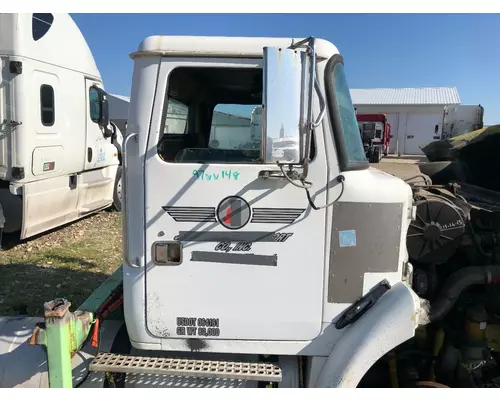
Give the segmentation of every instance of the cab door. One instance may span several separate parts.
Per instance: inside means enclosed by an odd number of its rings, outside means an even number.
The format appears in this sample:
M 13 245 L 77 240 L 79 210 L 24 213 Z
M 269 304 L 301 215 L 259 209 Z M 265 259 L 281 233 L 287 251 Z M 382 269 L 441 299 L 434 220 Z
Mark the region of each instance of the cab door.
M 196 145 L 184 154 L 187 158 L 181 163 L 178 157 L 166 161 L 157 153 L 161 132 L 167 132 L 165 118 L 174 118 L 169 112 L 168 98 L 169 86 L 174 84 L 179 95 L 182 85 L 174 79 L 176 68 L 185 67 L 187 76 L 200 65 L 199 61 L 164 59 L 161 63 L 144 167 L 145 191 L 146 322 L 149 332 L 154 336 L 166 338 L 195 338 L 257 340 L 311 340 L 320 333 L 322 320 L 323 279 L 325 260 L 325 210 L 311 211 L 304 191 L 290 184 L 284 179 L 265 179 L 258 175 L 265 170 L 280 170 L 270 164 L 214 160 L 223 140 L 217 143 L 218 148 L 205 150 Z M 204 61 L 199 77 L 211 82 L 225 78 L 216 69 L 263 69 L 262 60 L 219 60 Z M 322 187 L 326 184 L 326 162 L 324 149 L 319 148 L 310 168 L 309 178 Z M 209 157 L 201 161 L 188 161 L 198 150 Z M 325 204 L 325 191 L 319 191 L 314 201 Z M 167 140 L 163 146 L 175 146 L 177 142 Z M 194 116 L 186 115 L 188 124 L 195 120 Z M 315 134 L 321 138 L 322 130 L 319 126 Z M 223 90 L 225 82 L 219 88 L 213 87 L 213 91 Z
M 85 214 L 108 206 L 112 203 L 116 172 L 119 164 L 116 148 L 112 142 L 111 133 L 107 125 L 107 106 L 106 93 L 103 89 L 101 83 L 96 80 L 85 78 L 86 106 L 85 110 L 86 116 L 85 149 L 84 147 L 85 156 L 84 171 L 79 175 L 79 212 Z

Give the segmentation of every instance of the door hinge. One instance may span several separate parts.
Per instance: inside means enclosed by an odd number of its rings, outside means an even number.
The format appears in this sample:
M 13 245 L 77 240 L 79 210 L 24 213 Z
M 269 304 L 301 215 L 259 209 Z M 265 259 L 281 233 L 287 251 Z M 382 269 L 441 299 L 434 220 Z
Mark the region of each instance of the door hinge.
M 19 75 L 22 74 L 22 62 L 20 61 L 10 61 L 9 65 L 9 69 L 11 74 Z
M 7 119 L 4 119 L 2 123 L 4 125 L 9 125 L 13 127 L 17 126 L 22 125 L 22 122 L 18 122 L 13 120 L 8 121 Z

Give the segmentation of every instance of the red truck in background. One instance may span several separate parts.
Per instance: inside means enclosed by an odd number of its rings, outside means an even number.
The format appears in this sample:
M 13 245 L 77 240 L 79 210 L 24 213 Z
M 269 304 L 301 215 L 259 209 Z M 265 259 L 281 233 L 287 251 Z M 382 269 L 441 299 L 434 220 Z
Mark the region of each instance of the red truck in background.
M 388 123 L 386 114 L 358 114 L 356 115 L 361 136 L 367 158 L 370 163 L 378 163 L 382 158 L 388 154 L 391 135 L 391 125 Z

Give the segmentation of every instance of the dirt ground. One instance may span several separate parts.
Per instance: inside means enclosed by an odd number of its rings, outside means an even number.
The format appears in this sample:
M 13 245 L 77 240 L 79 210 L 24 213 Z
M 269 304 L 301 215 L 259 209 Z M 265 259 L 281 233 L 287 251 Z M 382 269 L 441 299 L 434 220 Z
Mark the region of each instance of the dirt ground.
M 117 212 L 104 211 L 95 215 L 21 243 L 12 238 L 6 237 L 4 248 L 0 253 L 0 316 L 23 314 L 39 317 L 43 312 L 43 303 L 58 297 L 66 297 L 72 304 L 72 309 L 76 309 L 91 292 L 121 265 L 121 214 Z M 417 165 L 419 158 L 396 158 L 390 156 L 382 159 L 380 163 L 371 166 L 405 179 L 420 173 Z
M 407 179 L 414 176 L 419 174 L 420 172 L 418 167 L 418 163 L 424 161 L 426 157 L 401 157 L 390 156 L 382 158 L 381 163 L 375 164 L 370 164 L 374 167 L 401 178 L 403 179 Z

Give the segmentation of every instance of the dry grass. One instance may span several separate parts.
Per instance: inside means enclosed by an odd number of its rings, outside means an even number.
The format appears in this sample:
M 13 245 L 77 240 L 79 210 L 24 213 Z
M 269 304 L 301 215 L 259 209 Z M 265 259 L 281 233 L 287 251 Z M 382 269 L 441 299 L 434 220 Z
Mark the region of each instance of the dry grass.
M 121 213 L 105 211 L 59 229 L 20 243 L 12 243 L 13 239 L 7 238 L 4 251 L 0 251 L 0 315 L 26 314 L 32 316 L 41 316 L 43 312 L 43 303 L 58 297 L 66 297 L 72 304 L 73 310 L 102 282 L 121 265 Z

